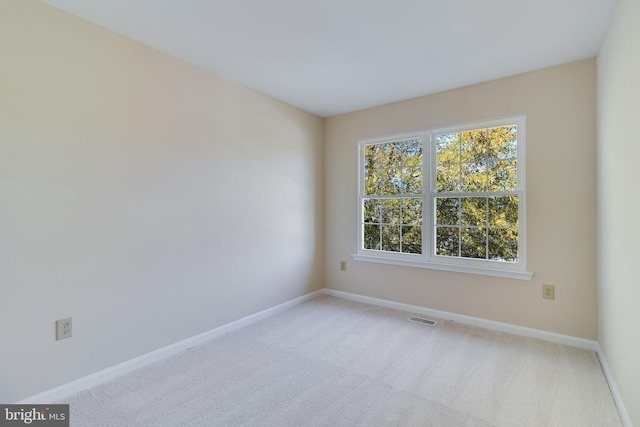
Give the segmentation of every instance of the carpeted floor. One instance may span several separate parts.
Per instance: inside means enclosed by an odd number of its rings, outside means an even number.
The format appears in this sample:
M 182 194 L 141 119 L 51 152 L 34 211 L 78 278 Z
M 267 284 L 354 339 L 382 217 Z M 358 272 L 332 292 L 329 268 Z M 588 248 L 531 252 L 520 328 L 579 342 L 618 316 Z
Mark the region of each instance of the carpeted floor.
M 478 328 L 443 320 L 433 327 L 408 321 L 408 313 L 322 296 L 262 321 L 69 398 L 72 426 L 110 427 L 119 426 L 516 426 L 598 426 L 622 426 L 621 422 L 597 357 L 594 352 Z

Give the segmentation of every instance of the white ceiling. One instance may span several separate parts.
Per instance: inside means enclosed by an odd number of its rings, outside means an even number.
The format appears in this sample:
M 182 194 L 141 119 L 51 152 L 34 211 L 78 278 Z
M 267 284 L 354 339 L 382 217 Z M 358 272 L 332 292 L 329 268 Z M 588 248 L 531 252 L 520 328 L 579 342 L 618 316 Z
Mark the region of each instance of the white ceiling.
M 455 88 L 595 56 L 598 50 L 616 0 L 256 0 L 42 0 L 51 5 L 319 116 L 326 117 Z

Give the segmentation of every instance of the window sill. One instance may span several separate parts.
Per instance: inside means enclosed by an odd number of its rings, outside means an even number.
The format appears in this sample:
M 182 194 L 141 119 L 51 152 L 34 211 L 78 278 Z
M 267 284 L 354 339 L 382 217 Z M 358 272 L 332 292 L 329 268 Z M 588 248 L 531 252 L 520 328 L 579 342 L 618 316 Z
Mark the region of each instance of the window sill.
M 476 267 L 435 263 L 419 260 L 401 259 L 388 257 L 374 256 L 359 254 L 352 254 L 354 261 L 360 261 L 387 264 L 432 269 L 453 272 L 474 274 L 510 278 L 524 280 L 531 280 L 534 272 L 522 271 L 482 268 Z

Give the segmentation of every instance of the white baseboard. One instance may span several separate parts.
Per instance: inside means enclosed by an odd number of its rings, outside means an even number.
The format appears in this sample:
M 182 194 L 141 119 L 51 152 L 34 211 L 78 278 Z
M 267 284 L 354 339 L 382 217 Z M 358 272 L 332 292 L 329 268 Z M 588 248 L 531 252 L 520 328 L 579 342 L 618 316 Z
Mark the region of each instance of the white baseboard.
M 60 401 L 76 393 L 98 385 L 160 360 L 167 358 L 176 354 L 219 337 L 227 333 L 251 324 L 323 294 L 323 290 L 319 290 L 294 299 L 213 329 L 143 355 L 76 380 L 16 402 L 18 404 L 41 403 L 51 403 Z
M 598 342 L 597 347 L 597 352 L 603 372 L 607 381 L 624 426 L 627 427 L 634 427 L 630 417 L 623 400 L 612 372 L 608 364 L 602 349 Z
M 608 382 L 614 399 L 625 427 L 633 426 L 612 373 L 598 342 L 489 320 L 432 309 L 340 291 L 325 288 L 302 296 L 211 330 L 116 365 L 79 379 L 19 401 L 17 404 L 40 403 L 50 403 L 63 400 L 72 395 L 143 367 L 219 337 L 225 334 L 256 322 L 323 294 L 345 299 L 437 318 L 438 319 L 449 320 L 493 330 L 581 348 L 597 352 L 605 376 Z
M 340 298 L 408 312 L 471 325 L 488 329 L 542 340 L 555 343 L 596 351 L 598 347 L 598 343 L 594 341 L 530 328 L 458 314 L 437 310 L 386 300 L 340 291 L 325 288 L 323 293 Z

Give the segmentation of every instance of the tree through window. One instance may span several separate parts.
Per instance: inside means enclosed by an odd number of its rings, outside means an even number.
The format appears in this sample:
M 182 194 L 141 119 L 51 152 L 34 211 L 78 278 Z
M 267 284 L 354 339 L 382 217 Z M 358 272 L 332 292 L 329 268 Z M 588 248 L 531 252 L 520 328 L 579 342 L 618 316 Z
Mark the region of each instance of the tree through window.
M 364 177 L 365 196 L 363 200 L 363 240 L 365 249 L 418 254 L 422 253 L 422 208 L 423 204 L 422 143 L 420 137 L 365 146 L 364 161 Z
M 452 265 L 483 269 L 510 270 L 524 270 L 524 116 L 471 125 L 425 131 L 394 137 L 360 141 L 359 240 L 358 254 L 381 259 L 409 260 L 413 266 L 417 263 Z
M 435 255 L 513 262 L 518 261 L 518 196 L 517 147 L 518 133 L 516 124 L 491 128 L 437 134 L 436 141 L 435 251 Z

